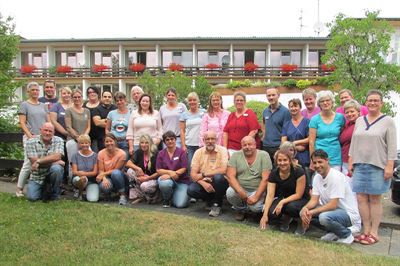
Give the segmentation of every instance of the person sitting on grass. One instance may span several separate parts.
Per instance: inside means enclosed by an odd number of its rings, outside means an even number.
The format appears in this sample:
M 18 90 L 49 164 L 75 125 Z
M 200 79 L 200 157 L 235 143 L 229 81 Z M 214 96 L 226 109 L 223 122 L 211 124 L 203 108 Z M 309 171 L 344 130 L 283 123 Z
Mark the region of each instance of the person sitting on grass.
M 65 162 L 61 160 L 62 156 L 64 153 L 64 142 L 60 137 L 54 136 L 55 130 L 54 126 L 49 122 L 45 122 L 40 129 L 40 135 L 35 136 L 27 141 L 26 146 L 26 151 L 27 157 L 30 161 L 31 165 L 31 174 L 27 189 L 27 199 L 31 201 L 42 199 L 46 201 L 50 199 L 55 200 L 59 199 L 61 190 L 59 189 L 63 178 Z
M 123 174 L 122 169 L 125 165 L 126 159 L 126 154 L 123 149 L 118 148 L 117 139 L 112 133 L 107 133 L 105 136 L 105 148 L 99 152 L 98 157 L 98 166 L 99 172 L 96 178 L 96 180 L 99 184 L 100 189 L 103 193 L 110 194 L 113 190 L 119 193 L 120 197 L 119 202 L 120 205 L 127 205 L 127 200 L 126 193 L 127 189 L 125 177 L 124 172 Z
M 159 194 L 158 189 L 157 180 L 158 174 L 156 170 L 156 160 L 158 151 L 157 147 L 153 142 L 152 138 L 148 134 L 144 134 L 139 137 L 139 148 L 134 154 L 133 158 L 127 162 L 126 167 L 128 168 L 127 173 L 128 179 L 130 180 L 129 199 L 133 201 L 130 203 L 138 203 L 144 200 L 150 203 L 154 203 L 157 199 Z
M 278 167 L 272 170 L 268 180 L 267 193 L 265 201 L 263 218 L 260 221 L 260 229 L 266 229 L 270 220 L 281 220 L 282 223 L 280 227 L 281 231 L 288 231 L 290 223 L 292 222 L 294 218 L 299 218 L 299 212 L 303 206 L 308 202 L 305 196 L 306 179 L 303 168 L 294 162 L 293 153 L 288 150 L 280 150 L 275 153 L 275 162 Z
M 229 185 L 224 176 L 226 172 L 228 160 L 228 154 L 226 148 L 216 144 L 217 140 L 217 134 L 212 131 L 207 131 L 204 134 L 203 140 L 206 145 L 197 150 L 194 154 L 191 167 L 191 177 L 193 181 L 189 186 L 187 193 L 191 198 L 206 200 L 207 207 L 211 207 L 209 214 L 210 216 L 215 217 L 220 216 L 222 204 L 227 189 Z
M 232 207 L 236 210 L 235 219 L 242 222 L 245 218 L 245 212 L 249 211 L 261 214 L 264 203 L 266 187 L 267 187 L 268 179 L 272 166 L 271 160 L 267 152 L 256 149 L 256 142 L 254 138 L 250 136 L 246 136 L 241 141 L 242 150 L 232 154 L 232 155 L 229 161 L 226 175 L 229 185 L 226 194 L 228 202 L 234 206 Z
M 90 183 L 91 188 L 87 190 L 87 199 L 91 201 L 93 199 L 97 199 L 98 201 L 99 190 L 98 185 L 96 182 L 96 178 L 98 171 L 97 154 L 90 149 L 91 145 L 91 140 L 89 135 L 80 135 L 77 140 L 78 141 L 79 151 L 73 155 L 71 160 L 72 166 L 72 184 L 76 189 L 74 195 L 78 200 L 82 200 L 83 191 L 88 185 Z
M 354 228 L 359 231 L 361 224 L 361 220 L 358 209 L 356 197 L 352 191 L 347 177 L 342 173 L 329 165 L 329 161 L 328 154 L 321 149 L 317 149 L 312 153 L 311 158 L 312 162 L 317 173 L 313 179 L 313 188 L 311 198 L 307 204 L 301 209 L 300 214 L 304 231 L 308 229 L 311 223 L 318 225 L 322 225 L 329 233 L 321 237 L 321 240 L 328 241 L 335 241 L 346 244 L 351 244 L 354 240 L 350 227 Z

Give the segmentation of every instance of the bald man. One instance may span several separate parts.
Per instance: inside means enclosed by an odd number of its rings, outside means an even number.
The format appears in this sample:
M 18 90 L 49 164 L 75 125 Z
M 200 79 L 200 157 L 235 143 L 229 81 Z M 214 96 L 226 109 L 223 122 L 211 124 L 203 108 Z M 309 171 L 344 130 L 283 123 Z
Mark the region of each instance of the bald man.
M 27 156 L 31 163 L 31 174 L 27 189 L 27 198 L 31 201 L 35 201 L 40 199 L 47 200 L 51 199 L 56 201 L 60 196 L 60 185 L 62 181 L 64 170 L 64 162 L 60 159 L 64 153 L 64 142 L 60 137 L 54 136 L 54 127 L 50 122 L 46 122 L 40 129 L 40 135 L 34 137 L 28 140 L 26 146 L 26 150 Z

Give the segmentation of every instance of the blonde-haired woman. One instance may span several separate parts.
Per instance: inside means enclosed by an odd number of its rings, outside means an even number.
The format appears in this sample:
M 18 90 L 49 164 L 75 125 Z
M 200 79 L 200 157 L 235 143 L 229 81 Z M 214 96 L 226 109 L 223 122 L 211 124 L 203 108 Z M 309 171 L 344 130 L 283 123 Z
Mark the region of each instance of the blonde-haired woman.
M 214 131 L 217 135 L 217 140 L 216 144 L 223 146 L 223 130 L 229 117 L 230 113 L 229 111 L 223 109 L 223 105 L 222 96 L 219 92 L 214 92 L 210 94 L 208 104 L 207 113 L 203 116 L 201 125 L 200 134 L 200 138 L 199 142 L 200 146 L 204 146 L 203 137 L 205 132 L 210 131 Z
M 53 105 L 50 110 L 50 117 L 51 121 L 55 128 L 55 135 L 60 137 L 65 141 L 66 141 L 68 134 L 68 132 L 66 128 L 65 119 L 65 111 L 73 105 L 71 96 L 72 92 L 72 90 L 68 87 L 62 87 L 59 91 L 60 95 L 60 99 L 59 102 Z
M 158 189 L 157 180 L 158 175 L 156 169 L 156 159 L 158 152 L 157 146 L 153 142 L 152 138 L 148 134 L 140 135 L 139 142 L 139 148 L 134 154 L 133 158 L 127 162 L 126 167 L 130 169 L 127 170 L 127 175 L 130 182 L 129 199 L 132 200 L 132 203 L 137 203 L 145 200 L 149 203 L 154 203 L 158 197 L 157 190 Z

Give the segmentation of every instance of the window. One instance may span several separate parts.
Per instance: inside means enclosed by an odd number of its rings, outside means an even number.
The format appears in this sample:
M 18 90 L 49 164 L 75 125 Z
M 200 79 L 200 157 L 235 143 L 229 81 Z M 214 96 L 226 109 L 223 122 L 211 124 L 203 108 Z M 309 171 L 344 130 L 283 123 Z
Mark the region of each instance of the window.
M 83 53 L 81 52 L 57 52 L 56 55 L 56 65 L 68 65 L 72 67 L 81 67 L 83 64 Z
M 227 51 L 198 51 L 197 54 L 198 58 L 197 63 L 197 65 L 201 67 L 206 65 L 210 63 L 212 63 L 220 65 L 229 65 L 230 61 L 229 56 L 229 52 Z
M 21 55 L 21 61 L 22 65 L 28 65 L 26 64 L 34 65 L 38 68 L 43 68 L 47 67 L 47 53 L 45 52 L 22 52 Z
M 283 64 L 294 64 L 300 66 L 301 64 L 301 51 L 271 51 L 271 65 L 277 67 L 275 66 L 279 66 Z
M 233 61 L 234 66 L 239 67 L 245 66 L 244 65 L 244 51 L 234 51 L 234 63 Z
M 187 67 L 192 65 L 192 55 L 193 55 L 192 51 L 163 51 L 162 54 L 162 63 L 163 67 L 167 67 L 172 63 L 180 64 Z
M 132 51 L 128 51 L 127 54 L 127 64 L 130 65 L 136 63 L 141 63 L 147 66 L 148 67 L 156 67 L 156 52 L 154 51 L 136 51 L 138 52 Z
M 103 64 L 110 67 L 118 67 L 119 65 L 119 52 L 105 51 L 94 51 L 93 53 L 92 51 L 93 56 L 93 60 L 92 63 L 97 64 Z
M 265 59 L 266 55 L 265 51 L 254 51 L 254 63 L 259 66 L 262 67 L 266 66 L 266 62 Z

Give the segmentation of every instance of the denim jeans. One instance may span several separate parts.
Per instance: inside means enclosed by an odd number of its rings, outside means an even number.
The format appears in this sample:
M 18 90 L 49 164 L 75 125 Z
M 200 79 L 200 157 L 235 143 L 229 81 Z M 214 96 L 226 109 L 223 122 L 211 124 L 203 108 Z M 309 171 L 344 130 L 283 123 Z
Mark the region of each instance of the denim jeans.
M 186 146 L 187 150 L 187 157 L 188 161 L 187 172 L 190 177 L 191 165 L 191 164 L 195 151 L 199 149 L 199 146 Z
M 243 211 L 248 211 L 248 210 L 252 212 L 258 213 L 262 212 L 264 204 L 265 197 L 265 193 L 263 193 L 258 201 L 253 205 L 249 205 L 240 198 L 238 193 L 231 187 L 229 187 L 226 192 L 227 199 L 230 204 L 233 205 L 234 210 Z M 248 197 L 252 196 L 257 192 L 255 191 L 246 191 Z
M 50 168 L 49 173 L 46 177 L 45 182 L 49 182 L 51 186 L 52 190 L 51 197 L 52 200 L 56 200 L 59 199 L 61 191 L 60 188 L 63 178 L 64 170 L 63 166 L 56 164 L 58 165 L 52 165 Z M 35 181 L 31 180 L 29 180 L 27 188 L 27 199 L 31 201 L 34 201 L 42 199 L 45 185 L 45 183 L 41 184 L 40 184 Z
M 312 218 L 312 223 L 317 225 L 322 225 L 328 232 L 332 232 L 340 238 L 344 238 L 348 237 L 351 233 L 351 229 L 347 228 L 352 226 L 351 220 L 349 216 L 345 210 L 337 208 L 336 210 L 323 212 L 319 214 L 318 219 L 313 219 L 317 217 Z
M 120 170 L 118 169 L 114 169 L 110 175 L 106 177 L 110 184 L 109 188 L 105 188 L 103 183 L 102 181 L 99 185 L 102 192 L 108 194 L 114 191 L 121 193 L 123 193 L 127 191 L 126 180 L 124 173 Z
M 205 190 L 201 185 L 195 182 L 191 183 L 188 188 L 187 192 L 188 196 L 197 199 L 201 199 L 207 202 L 212 204 L 215 203 L 219 205 L 217 206 L 221 206 L 222 204 L 223 199 L 226 193 L 227 188 L 229 187 L 229 183 L 228 182 L 223 175 L 219 174 L 214 176 L 211 183 L 215 191 L 215 192 L 210 193 Z
M 125 151 L 126 155 L 126 159 L 129 160 L 130 156 L 129 153 L 129 149 L 128 142 L 125 140 L 120 140 L 122 141 L 118 141 L 117 144 L 118 148 L 119 148 Z
M 189 204 L 189 197 L 187 194 L 188 185 L 183 183 L 179 183 L 172 179 L 168 179 L 162 180 L 158 177 L 158 182 L 159 188 L 161 192 L 162 198 L 165 200 L 171 200 L 172 198 L 172 205 L 178 208 L 184 208 L 188 206 Z

